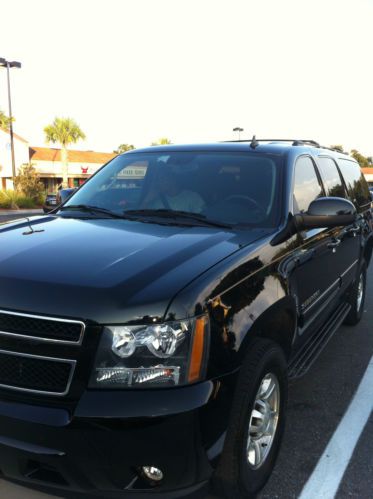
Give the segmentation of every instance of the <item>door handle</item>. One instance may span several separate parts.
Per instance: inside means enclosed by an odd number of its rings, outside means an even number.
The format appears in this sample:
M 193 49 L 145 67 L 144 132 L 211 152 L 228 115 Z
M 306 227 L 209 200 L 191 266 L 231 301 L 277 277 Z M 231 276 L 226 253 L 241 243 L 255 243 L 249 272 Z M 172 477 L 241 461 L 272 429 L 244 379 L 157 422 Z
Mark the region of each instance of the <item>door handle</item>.
M 353 227 L 347 230 L 348 233 L 353 235 L 353 237 L 356 237 L 356 234 L 360 232 L 361 227 Z
M 327 244 L 327 248 L 332 249 L 333 253 L 337 252 L 336 251 L 336 248 L 341 244 L 341 240 L 339 239 L 334 239 L 333 241 Z

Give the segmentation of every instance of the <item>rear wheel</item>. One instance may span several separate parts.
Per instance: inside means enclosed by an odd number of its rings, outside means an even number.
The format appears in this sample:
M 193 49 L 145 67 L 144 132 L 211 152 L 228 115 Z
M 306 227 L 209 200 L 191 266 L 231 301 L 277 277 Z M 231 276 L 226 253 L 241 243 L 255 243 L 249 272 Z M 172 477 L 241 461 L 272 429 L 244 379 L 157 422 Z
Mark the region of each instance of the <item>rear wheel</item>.
M 355 325 L 361 320 L 363 313 L 365 300 L 366 290 L 366 266 L 365 262 L 361 265 L 358 276 L 353 286 L 349 300 L 349 302 L 351 305 L 351 309 L 347 316 L 344 323 L 350 325 Z
M 282 349 L 270 340 L 258 339 L 253 343 L 241 369 L 233 404 L 223 452 L 213 480 L 215 491 L 221 497 L 236 499 L 253 497 L 264 486 L 270 475 L 276 460 L 285 423 L 285 413 L 287 398 L 287 365 Z

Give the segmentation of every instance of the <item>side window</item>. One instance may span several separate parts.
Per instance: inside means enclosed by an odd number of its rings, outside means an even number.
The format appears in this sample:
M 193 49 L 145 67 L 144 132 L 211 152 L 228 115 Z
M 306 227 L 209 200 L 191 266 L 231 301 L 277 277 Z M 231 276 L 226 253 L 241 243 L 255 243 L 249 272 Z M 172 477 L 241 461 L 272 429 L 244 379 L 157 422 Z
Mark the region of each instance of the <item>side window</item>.
M 317 198 L 322 196 L 323 194 L 322 188 L 319 182 L 315 169 L 314 164 L 310 157 L 306 156 L 301 156 L 297 161 L 295 166 L 294 187 L 294 193 L 295 211 L 302 212 L 307 211 L 311 202 Z
M 346 184 L 348 191 L 350 197 L 352 201 L 360 206 L 366 205 L 370 203 L 371 199 L 368 186 L 364 176 L 361 171 L 359 165 L 354 161 L 348 159 L 338 158 L 338 163 Z
M 318 163 L 319 169 L 323 182 L 327 196 L 340 197 L 346 198 L 345 190 L 339 173 L 336 164 L 332 158 L 326 157 L 318 157 Z

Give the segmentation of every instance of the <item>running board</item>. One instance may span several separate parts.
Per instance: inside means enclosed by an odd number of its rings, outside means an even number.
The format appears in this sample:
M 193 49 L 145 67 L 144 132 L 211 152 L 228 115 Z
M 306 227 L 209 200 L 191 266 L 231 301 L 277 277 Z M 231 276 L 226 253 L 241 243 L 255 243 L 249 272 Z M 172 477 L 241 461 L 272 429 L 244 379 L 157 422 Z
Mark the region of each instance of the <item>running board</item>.
M 343 303 L 330 317 L 320 330 L 315 333 L 306 343 L 304 346 L 291 361 L 288 367 L 288 374 L 290 379 L 298 378 L 306 374 L 336 331 L 339 328 L 350 311 L 351 305 Z

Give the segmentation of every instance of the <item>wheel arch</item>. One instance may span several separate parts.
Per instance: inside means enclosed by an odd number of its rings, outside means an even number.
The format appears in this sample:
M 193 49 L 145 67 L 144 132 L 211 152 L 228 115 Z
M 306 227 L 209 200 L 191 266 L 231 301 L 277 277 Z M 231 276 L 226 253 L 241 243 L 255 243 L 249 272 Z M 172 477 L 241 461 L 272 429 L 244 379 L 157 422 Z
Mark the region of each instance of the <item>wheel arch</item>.
M 281 347 L 287 360 L 290 358 L 292 347 L 295 337 L 297 322 L 296 305 L 292 297 L 286 296 L 266 309 L 255 321 L 250 328 L 241 347 L 244 353 L 250 347 L 250 343 L 256 338 L 265 338 L 273 341 Z

